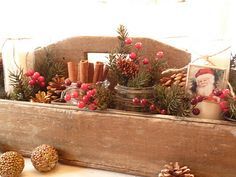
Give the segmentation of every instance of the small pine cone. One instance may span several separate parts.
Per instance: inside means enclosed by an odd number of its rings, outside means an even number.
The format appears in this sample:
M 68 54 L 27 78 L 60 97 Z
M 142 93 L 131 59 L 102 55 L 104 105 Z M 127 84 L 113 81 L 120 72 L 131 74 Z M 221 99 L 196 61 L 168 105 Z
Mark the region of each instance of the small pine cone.
M 118 59 L 117 63 L 117 67 L 120 72 L 121 70 L 122 75 L 125 75 L 126 77 L 131 78 L 136 75 L 138 71 L 138 67 L 135 63 L 130 60 L 122 59 Z
M 159 173 L 158 177 L 194 177 L 194 175 L 190 173 L 190 169 L 186 166 L 180 167 L 178 163 L 179 162 L 172 163 L 171 161 L 171 163 L 164 166 L 165 168 Z
M 60 98 L 62 91 L 66 89 L 65 82 L 65 77 L 64 77 L 60 75 L 56 75 L 53 79 L 52 77 L 52 81 L 48 83 L 47 90 L 47 94 L 52 100 L 56 100 L 54 99 Z
M 39 91 L 35 96 L 35 98 L 31 98 L 31 102 L 44 103 L 50 103 L 51 101 L 50 97 L 46 94 L 47 93 L 43 91 Z

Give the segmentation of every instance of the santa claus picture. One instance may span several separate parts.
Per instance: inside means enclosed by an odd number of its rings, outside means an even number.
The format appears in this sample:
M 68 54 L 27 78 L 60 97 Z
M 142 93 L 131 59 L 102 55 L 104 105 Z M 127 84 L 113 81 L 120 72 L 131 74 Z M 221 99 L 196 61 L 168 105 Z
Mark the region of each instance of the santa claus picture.
M 224 88 L 225 84 L 225 70 L 223 69 L 219 69 L 207 67 L 193 65 L 189 67 L 188 78 L 188 83 L 187 87 L 189 91 L 193 94 L 200 95 L 206 97 L 207 97 L 211 96 L 214 89 L 219 88 L 221 89 Z

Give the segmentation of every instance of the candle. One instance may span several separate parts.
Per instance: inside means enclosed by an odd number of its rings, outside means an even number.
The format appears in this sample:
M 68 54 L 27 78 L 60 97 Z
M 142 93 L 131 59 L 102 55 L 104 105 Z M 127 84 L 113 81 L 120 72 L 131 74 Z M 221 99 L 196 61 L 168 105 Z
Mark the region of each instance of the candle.
M 5 90 L 7 93 L 11 93 L 13 89 L 11 85 L 9 76 L 10 72 L 16 73 L 20 68 L 23 69 L 23 73 L 25 73 L 28 69 L 32 68 L 33 70 L 34 66 L 34 45 L 32 44 L 32 40 L 27 38 L 11 38 L 6 40 L 2 49 L 2 56 L 4 72 L 4 80 Z

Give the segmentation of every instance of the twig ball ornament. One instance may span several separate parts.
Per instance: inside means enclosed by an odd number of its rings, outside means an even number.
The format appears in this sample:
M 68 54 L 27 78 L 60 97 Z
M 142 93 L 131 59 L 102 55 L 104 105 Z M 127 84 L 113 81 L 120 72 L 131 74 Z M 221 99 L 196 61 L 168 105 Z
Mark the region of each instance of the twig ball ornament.
M 36 170 L 38 170 L 40 172 L 46 172 L 50 171 L 55 167 L 58 162 L 59 158 L 58 159 L 58 154 L 57 150 L 53 147 L 49 145 L 44 144 L 35 148 L 32 152 L 31 157 L 31 161 Z
M 20 175 L 24 168 L 24 159 L 20 153 L 13 151 L 9 151 L 4 153 L 0 156 L 0 176 L 3 177 L 18 177 Z

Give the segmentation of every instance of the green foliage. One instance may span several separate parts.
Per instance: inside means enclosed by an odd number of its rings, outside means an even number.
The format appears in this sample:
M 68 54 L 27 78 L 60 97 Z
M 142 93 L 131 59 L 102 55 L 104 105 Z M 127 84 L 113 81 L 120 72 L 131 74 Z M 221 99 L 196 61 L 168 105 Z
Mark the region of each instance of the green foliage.
M 128 80 L 127 85 L 129 87 L 137 87 L 135 88 L 148 87 L 150 85 L 151 75 L 149 73 L 145 72 L 140 72 L 132 79 Z
M 190 95 L 186 94 L 183 88 L 179 87 L 181 86 L 174 85 L 168 88 L 160 85 L 157 85 L 155 88 L 155 103 L 159 109 L 165 109 L 167 112 L 167 114 L 172 115 L 184 117 L 188 117 L 190 114 L 190 109 L 191 105 L 190 104 L 190 99 L 191 101 Z
M 96 86 L 96 94 L 95 98 L 97 101 L 97 105 L 99 109 L 103 110 L 109 108 L 111 108 L 113 104 L 113 94 L 108 88 L 107 89 L 104 85 L 100 84 Z
M 228 98 L 229 108 L 229 112 L 230 118 L 235 119 L 236 119 L 236 99 L 231 96 L 229 97 Z
M 36 63 L 35 70 L 39 72 L 41 75 L 45 77 L 45 82 L 47 83 L 52 80 L 52 78 L 56 75 L 60 75 L 67 76 L 67 68 L 66 64 L 62 61 L 59 61 L 55 59 L 55 56 L 52 50 L 53 49 L 51 49 L 44 47 L 43 50 L 44 51 L 40 53 L 39 58 L 37 58 Z M 62 60 L 64 60 L 63 58 Z
M 28 86 L 28 81 L 26 77 L 25 77 L 23 73 L 23 69 L 21 68 L 19 68 L 19 70 L 15 72 L 13 72 L 9 71 L 10 83 L 10 84 L 13 88 L 13 93 L 10 94 L 10 99 L 22 101 L 28 101 L 32 95 L 33 94 L 33 90 Z

